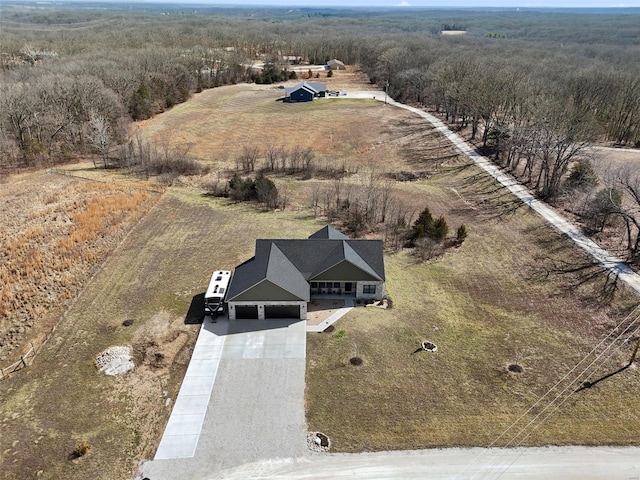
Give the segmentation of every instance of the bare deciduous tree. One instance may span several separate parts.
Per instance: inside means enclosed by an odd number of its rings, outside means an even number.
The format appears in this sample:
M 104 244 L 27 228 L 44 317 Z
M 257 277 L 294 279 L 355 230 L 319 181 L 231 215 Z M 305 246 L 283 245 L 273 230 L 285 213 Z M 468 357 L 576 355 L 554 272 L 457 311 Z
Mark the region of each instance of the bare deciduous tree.
M 253 146 L 247 146 L 245 145 L 242 151 L 236 159 L 236 166 L 244 172 L 254 172 L 256 163 L 260 155 L 259 147 Z
M 640 173 L 635 166 L 625 166 L 617 169 L 609 176 L 608 182 L 614 186 L 621 189 L 625 194 L 619 208 L 619 212 L 625 223 L 627 249 L 629 253 L 629 258 L 632 263 L 640 263 Z
M 108 121 L 104 116 L 93 114 L 89 122 L 90 131 L 88 137 L 90 143 L 100 155 L 105 169 L 108 167 L 108 158 L 109 152 L 112 146 L 112 141 L 111 128 Z M 94 161 L 94 166 L 96 166 L 95 159 Z

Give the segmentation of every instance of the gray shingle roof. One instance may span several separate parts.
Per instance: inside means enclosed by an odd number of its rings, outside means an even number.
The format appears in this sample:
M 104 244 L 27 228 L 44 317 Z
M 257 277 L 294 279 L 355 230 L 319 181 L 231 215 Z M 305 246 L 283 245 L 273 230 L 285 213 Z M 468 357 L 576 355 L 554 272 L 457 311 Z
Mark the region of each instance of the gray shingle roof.
M 314 89 L 307 85 L 303 84 L 300 84 L 293 87 L 286 87 L 285 89 L 285 93 L 290 95 L 292 93 L 301 89 L 305 90 L 313 95 L 317 94 L 318 92 Z
M 323 91 L 326 91 L 326 84 L 319 82 L 306 82 L 306 81 L 296 85 L 292 87 L 285 87 L 285 94 L 290 94 L 300 89 L 306 90 L 315 95 Z
M 312 239 L 341 239 L 345 240 L 350 239 L 346 235 L 334 228 L 328 225 L 314 233 L 307 238 Z
M 307 81 L 309 82 L 304 82 L 304 84 L 308 85 L 319 93 L 320 92 L 326 91 L 327 88 L 325 83 L 312 81 Z
M 309 289 L 307 283 L 302 275 L 278 247 L 275 243 L 272 242 L 267 267 L 266 278 L 273 283 L 293 294 L 305 301 L 309 301 Z
M 255 257 L 236 267 L 229 289 L 228 298 L 230 300 L 265 279 L 277 285 L 302 299 L 309 299 L 309 280 L 343 261 L 347 261 L 368 274 L 382 281 L 385 281 L 382 240 L 351 240 L 332 227 L 328 226 L 311 235 L 308 239 L 256 239 Z

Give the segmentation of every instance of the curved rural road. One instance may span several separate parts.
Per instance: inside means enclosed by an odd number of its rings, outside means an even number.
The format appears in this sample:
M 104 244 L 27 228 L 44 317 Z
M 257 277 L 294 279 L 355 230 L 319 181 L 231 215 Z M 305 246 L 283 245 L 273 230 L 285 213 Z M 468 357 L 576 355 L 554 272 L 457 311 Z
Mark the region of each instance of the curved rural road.
M 410 111 L 423 118 L 433 125 L 440 133 L 451 141 L 461 153 L 467 156 L 519 199 L 535 211 L 561 233 L 568 237 L 606 269 L 614 273 L 622 281 L 634 290 L 640 294 L 640 275 L 636 274 L 626 263 L 599 246 L 579 231 L 577 227 L 568 221 L 547 204 L 535 198 L 528 189 L 521 184 L 512 176 L 504 172 L 492 162 L 479 154 L 463 139 L 452 131 L 438 118 L 421 110 L 395 101 L 387 96 L 386 103 Z M 353 91 L 340 98 L 356 98 L 369 99 L 373 98 L 380 101 L 385 101 L 384 92 L 376 91 Z

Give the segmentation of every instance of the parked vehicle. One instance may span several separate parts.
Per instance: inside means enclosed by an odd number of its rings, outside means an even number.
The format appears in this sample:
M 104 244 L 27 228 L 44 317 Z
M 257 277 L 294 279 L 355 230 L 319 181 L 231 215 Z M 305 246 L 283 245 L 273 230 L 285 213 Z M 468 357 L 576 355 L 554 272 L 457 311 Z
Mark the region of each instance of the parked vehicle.
M 231 278 L 231 271 L 213 271 L 213 273 L 209 285 L 205 294 L 204 302 L 205 304 L 204 310 L 205 315 L 215 316 L 219 313 L 224 312 L 224 304 L 226 297 L 227 291 Z

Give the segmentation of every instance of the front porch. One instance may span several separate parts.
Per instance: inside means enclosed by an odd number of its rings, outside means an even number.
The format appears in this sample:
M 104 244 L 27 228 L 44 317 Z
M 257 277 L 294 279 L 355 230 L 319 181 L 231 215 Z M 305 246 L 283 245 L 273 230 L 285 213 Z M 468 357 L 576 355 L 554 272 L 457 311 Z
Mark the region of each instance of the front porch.
M 333 281 L 335 282 L 327 281 L 314 282 L 316 281 L 310 283 L 310 294 L 312 297 L 317 296 L 333 295 L 342 297 L 343 296 L 355 297 L 357 289 L 357 285 L 356 282 Z
M 364 280 L 366 281 L 310 281 L 310 298 L 316 298 L 330 296 L 344 297 L 349 298 L 354 298 L 362 300 L 369 300 L 382 297 L 384 293 L 384 281 Z

